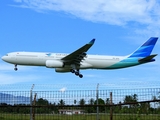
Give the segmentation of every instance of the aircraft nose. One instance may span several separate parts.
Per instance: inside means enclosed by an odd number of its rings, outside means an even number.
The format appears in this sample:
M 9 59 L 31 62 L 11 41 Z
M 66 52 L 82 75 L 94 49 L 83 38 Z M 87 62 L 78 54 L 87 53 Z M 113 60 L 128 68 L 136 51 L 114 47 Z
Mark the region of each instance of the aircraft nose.
M 2 56 L 1 60 L 2 59 L 4 61 L 8 60 L 7 59 L 7 56 Z

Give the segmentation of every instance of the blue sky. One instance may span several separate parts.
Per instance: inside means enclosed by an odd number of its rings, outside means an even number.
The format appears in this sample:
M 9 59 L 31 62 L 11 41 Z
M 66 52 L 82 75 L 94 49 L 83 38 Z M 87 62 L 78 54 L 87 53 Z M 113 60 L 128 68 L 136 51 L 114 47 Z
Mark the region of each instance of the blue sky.
M 87 43 L 93 38 L 97 38 L 94 45 L 88 52 L 88 54 L 123 55 L 129 54 L 151 37 L 160 37 L 160 2 L 157 0 L 134 0 L 130 1 L 122 0 L 73 0 L 0 0 L 0 42 L 1 40 L 0 49 L 0 55 L 2 56 L 9 52 L 18 51 L 54 52 L 70 53 Z M 52 69 L 48 69 L 44 67 L 32 67 L 18 66 L 19 70 L 15 73 L 14 69 L 14 65 L 6 63 L 0 60 L 0 83 L 3 84 L 72 84 L 93 84 L 102 83 L 106 85 L 106 88 L 129 88 L 137 86 L 146 87 L 150 87 L 159 86 L 160 70 L 160 57 L 156 56 L 156 62 L 119 70 L 108 70 L 104 71 L 100 70 L 91 70 L 81 71 L 85 77 L 81 79 L 70 73 L 63 74 L 57 73 Z M 160 54 L 160 42 L 158 41 L 154 49 L 153 53 Z

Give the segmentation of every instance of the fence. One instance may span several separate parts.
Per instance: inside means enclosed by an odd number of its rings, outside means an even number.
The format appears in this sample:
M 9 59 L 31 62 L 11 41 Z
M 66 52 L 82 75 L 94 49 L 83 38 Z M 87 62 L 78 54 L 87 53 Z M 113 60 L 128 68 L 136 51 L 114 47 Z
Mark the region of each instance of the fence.
M 88 87 L 87 89 L 85 85 L 81 85 L 81 90 L 77 85 L 77 89 L 69 89 L 69 87 L 65 87 L 52 85 L 43 85 L 43 87 L 40 85 L 30 86 L 30 90 L 24 90 L 23 86 L 18 86 L 13 89 L 13 86 L 1 86 L 0 93 L 0 120 L 121 120 L 160 120 L 160 88 L 123 89 L 108 89 L 104 87 L 99 87 L 99 83 L 92 89 Z M 43 88 L 44 86 L 47 88 L 46 92 Z M 56 86 L 58 89 L 57 91 Z

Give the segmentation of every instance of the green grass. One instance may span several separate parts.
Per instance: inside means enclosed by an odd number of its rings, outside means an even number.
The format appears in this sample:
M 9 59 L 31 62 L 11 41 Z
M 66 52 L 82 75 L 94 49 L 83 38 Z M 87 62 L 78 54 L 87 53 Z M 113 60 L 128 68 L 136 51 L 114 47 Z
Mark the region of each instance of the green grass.
M 61 115 L 45 114 L 39 114 L 35 115 L 35 120 L 96 120 L 96 114 L 78 115 Z M 116 114 L 118 115 L 113 115 L 113 120 L 160 120 L 160 115 L 156 114 L 144 115 L 146 114 L 141 115 L 135 114 L 129 114 L 131 115 L 126 114 L 120 115 L 122 114 Z M 25 114 L 0 114 L 0 120 L 30 120 L 30 116 L 29 114 L 23 115 Z M 99 120 L 110 120 L 110 118 L 109 114 L 100 114 L 99 116 Z

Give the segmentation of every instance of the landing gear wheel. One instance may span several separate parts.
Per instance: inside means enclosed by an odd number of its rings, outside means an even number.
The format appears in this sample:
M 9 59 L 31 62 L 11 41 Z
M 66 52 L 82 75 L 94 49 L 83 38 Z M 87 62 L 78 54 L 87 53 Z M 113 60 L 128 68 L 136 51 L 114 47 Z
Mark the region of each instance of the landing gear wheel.
M 15 71 L 19 70 L 17 69 L 19 68 L 14 68 Z
M 78 77 L 79 73 L 78 70 L 77 72 L 76 70 L 75 75 L 77 75 Z
M 75 73 L 75 70 L 73 69 L 69 70 L 72 72 L 70 73 Z
M 80 76 L 78 77 L 83 78 L 83 75 L 81 74 L 78 75 Z

